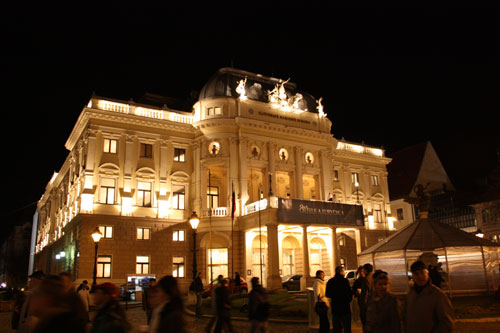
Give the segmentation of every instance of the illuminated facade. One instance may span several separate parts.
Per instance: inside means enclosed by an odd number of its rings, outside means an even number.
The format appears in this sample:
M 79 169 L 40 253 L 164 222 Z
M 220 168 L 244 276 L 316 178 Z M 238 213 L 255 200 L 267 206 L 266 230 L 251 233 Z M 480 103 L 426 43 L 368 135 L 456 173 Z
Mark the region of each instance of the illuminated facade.
M 104 236 L 99 243 L 97 274 L 99 281 L 110 281 L 120 284 L 139 280 L 145 276 L 175 275 L 186 290 L 192 278 L 193 232 L 187 220 L 194 210 L 200 217 L 196 248 L 198 269 L 206 280 L 238 271 L 242 277 L 262 276 L 264 284 L 271 289 L 281 288 L 281 276 L 292 274 L 304 274 L 303 287 L 311 283 L 310 278 L 318 268 L 331 277 L 335 265 L 342 264 L 351 270 L 357 267 L 356 253 L 388 236 L 394 224 L 390 209 L 386 166 L 390 161 L 381 149 L 338 140 L 330 132 L 332 123 L 326 116 L 321 101 L 297 89 L 294 83 L 230 68 L 222 68 L 207 82 L 191 112 L 186 112 L 94 96 L 82 111 L 66 143 L 69 154 L 59 172 L 54 174 L 38 204 L 39 217 L 35 267 L 54 272 L 70 269 L 78 280 L 92 279 L 94 263 L 94 244 L 90 235 L 98 226 Z M 333 221 L 327 216 L 321 224 L 314 213 L 303 219 L 284 210 L 293 204 L 301 204 L 300 210 L 312 211 L 314 204 L 323 214 L 337 215 Z M 352 223 L 342 215 L 356 205 L 361 217 Z M 232 192 L 235 197 L 234 225 L 232 229 Z M 285 223 L 281 214 L 291 214 Z

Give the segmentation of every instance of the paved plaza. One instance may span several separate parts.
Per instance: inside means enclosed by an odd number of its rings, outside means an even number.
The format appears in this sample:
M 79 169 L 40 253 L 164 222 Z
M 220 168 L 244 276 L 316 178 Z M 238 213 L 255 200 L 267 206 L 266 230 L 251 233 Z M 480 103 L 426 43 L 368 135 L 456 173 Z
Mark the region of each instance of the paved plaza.
M 500 332 L 500 322 L 472 322 L 468 323 L 460 322 L 456 324 L 456 330 L 453 332 L 462 333 L 475 333 L 496 332 Z M 300 333 L 309 332 L 308 328 L 306 324 L 300 324 L 280 323 L 270 322 L 270 332 L 289 333 L 287 332 Z M 140 326 L 146 324 L 146 317 L 144 311 L 140 308 L 131 308 L 126 311 L 128 319 L 134 327 L 134 332 L 138 332 Z M 203 318 L 199 319 L 189 315 L 186 315 L 186 319 L 188 324 L 188 333 L 200 332 L 204 332 L 204 328 L 208 322 L 209 318 Z M 0 312 L 0 333 L 14 333 L 15 331 L 10 329 L 10 322 L 11 312 Z M 232 320 L 234 332 L 249 332 L 249 321 Z M 359 328 L 357 331 L 360 332 Z

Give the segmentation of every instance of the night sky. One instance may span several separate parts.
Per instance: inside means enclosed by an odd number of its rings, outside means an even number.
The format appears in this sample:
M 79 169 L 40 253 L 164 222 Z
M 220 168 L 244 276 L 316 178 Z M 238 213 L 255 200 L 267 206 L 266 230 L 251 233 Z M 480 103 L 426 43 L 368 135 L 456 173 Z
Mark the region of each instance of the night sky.
M 40 198 L 54 171 L 58 171 L 68 154 L 64 145 L 82 109 L 94 90 L 98 95 L 126 99 L 137 99 L 146 92 L 185 99 L 193 91 L 198 91 L 217 69 L 228 66 L 296 82 L 299 89 L 309 92 L 317 98 L 322 97 L 335 137 L 385 148 L 388 156 L 404 147 L 431 140 L 455 181 L 466 184 L 471 171 L 488 172 L 496 163 L 496 149 L 500 146 L 498 100 L 498 36 L 497 32 L 498 12 L 496 8 L 307 8 L 281 6 L 282 12 L 276 7 L 260 7 L 248 1 L 247 9 L 215 10 L 208 8 L 132 8 L 117 5 L 113 8 L 75 7 L 61 11 L 60 7 L 11 8 L 3 13 L 1 23 L 2 51 L 0 55 L 4 128 L 2 132 L 4 193 L 1 223 L 6 226 L 29 219 L 35 206 L 24 208 Z

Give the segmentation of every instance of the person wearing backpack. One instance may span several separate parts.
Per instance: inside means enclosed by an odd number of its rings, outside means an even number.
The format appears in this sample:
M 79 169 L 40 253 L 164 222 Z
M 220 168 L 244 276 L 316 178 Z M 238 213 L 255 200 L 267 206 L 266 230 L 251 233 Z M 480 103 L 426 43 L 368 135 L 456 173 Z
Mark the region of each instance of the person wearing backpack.
M 268 324 L 268 320 L 270 312 L 270 304 L 265 290 L 259 283 L 259 278 L 254 276 L 251 280 L 252 289 L 248 296 L 249 298 L 248 306 L 249 312 L 249 319 L 251 322 L 250 333 L 269 333 Z

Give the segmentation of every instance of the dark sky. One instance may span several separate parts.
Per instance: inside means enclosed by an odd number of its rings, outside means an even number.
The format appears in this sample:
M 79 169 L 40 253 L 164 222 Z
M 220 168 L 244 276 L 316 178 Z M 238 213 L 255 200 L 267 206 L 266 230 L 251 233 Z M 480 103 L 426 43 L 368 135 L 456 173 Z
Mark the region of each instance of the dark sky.
M 193 6 L 188 9 L 173 8 L 85 7 L 66 9 L 57 7 L 11 8 L 3 13 L 1 23 L 2 50 L 0 55 L 4 124 L 9 124 L 2 130 L 4 191 L 2 224 L 8 225 L 18 221 L 20 213 L 32 216 L 33 208 L 18 210 L 40 199 L 53 172 L 59 170 L 67 155 L 64 145 L 82 109 L 94 91 L 99 95 L 128 99 L 148 92 L 181 98 L 200 88 L 218 68 L 230 66 L 265 75 L 291 79 L 301 89 L 323 98 L 324 109 L 333 123 L 332 132 L 338 138 L 385 147 L 388 154 L 410 145 L 431 140 L 440 154 L 451 166 L 451 173 L 464 176 L 473 169 L 490 170 L 496 159 L 496 148 L 500 146 L 498 100 L 498 11 L 494 8 L 323 8 L 277 7 L 257 8 L 249 2 L 246 9 L 218 10 Z

